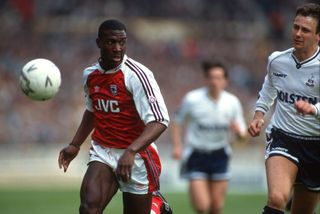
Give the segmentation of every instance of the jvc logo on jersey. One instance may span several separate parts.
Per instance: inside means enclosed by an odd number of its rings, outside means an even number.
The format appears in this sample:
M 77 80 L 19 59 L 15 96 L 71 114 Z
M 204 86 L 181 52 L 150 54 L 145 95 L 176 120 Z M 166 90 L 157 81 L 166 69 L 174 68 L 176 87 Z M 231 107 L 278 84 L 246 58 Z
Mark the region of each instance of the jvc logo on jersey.
M 286 78 L 287 74 L 285 74 L 273 72 L 273 75 L 279 77 Z
M 117 100 L 110 100 L 98 99 L 97 101 L 97 105 L 94 106 L 96 110 L 100 111 L 116 113 L 119 113 L 120 111 L 119 105 Z
M 296 101 L 301 100 L 307 101 L 312 104 L 315 105 L 318 101 L 317 97 L 309 97 L 296 94 L 292 93 L 291 94 L 287 92 L 279 91 L 278 92 L 278 97 L 277 95 L 278 100 L 279 100 L 286 103 L 294 104 Z

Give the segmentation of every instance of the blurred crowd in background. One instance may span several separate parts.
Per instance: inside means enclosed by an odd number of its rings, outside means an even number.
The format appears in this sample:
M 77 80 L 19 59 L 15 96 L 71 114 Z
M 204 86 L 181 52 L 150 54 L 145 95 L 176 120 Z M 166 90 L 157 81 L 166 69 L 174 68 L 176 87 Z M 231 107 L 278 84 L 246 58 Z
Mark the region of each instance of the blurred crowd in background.
M 0 7 L 0 135 L 0 145 L 15 145 L 26 146 L 37 143 L 66 143 L 70 141 L 80 121 L 84 108 L 82 85 L 82 70 L 98 60 L 99 52 L 95 44 L 97 28 L 102 21 L 109 18 L 121 19 L 128 27 L 128 41 L 127 54 L 148 67 L 153 71 L 164 95 L 170 114 L 174 112 L 185 93 L 203 84 L 201 65 L 202 60 L 218 60 L 226 64 L 230 73 L 228 90 L 240 97 L 248 121 L 250 120 L 256 99 L 266 71 L 267 56 L 274 50 L 283 50 L 291 46 L 290 32 L 295 10 L 298 5 L 307 1 L 289 0 L 251 0 L 168 0 L 164 1 L 148 0 L 57 0 L 53 1 L 31 0 L 0 0 Z M 19 88 L 19 74 L 23 65 L 34 58 L 46 58 L 51 60 L 60 68 L 62 75 L 62 85 L 60 91 L 52 100 L 44 102 L 29 101 Z M 168 143 L 168 134 L 161 139 Z

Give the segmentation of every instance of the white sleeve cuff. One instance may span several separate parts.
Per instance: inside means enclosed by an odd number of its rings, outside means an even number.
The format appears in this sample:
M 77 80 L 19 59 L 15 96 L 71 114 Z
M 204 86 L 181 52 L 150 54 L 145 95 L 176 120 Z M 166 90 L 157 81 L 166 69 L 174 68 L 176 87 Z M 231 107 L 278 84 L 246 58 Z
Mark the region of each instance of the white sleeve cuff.
M 320 120 L 320 103 L 315 104 L 317 105 L 312 105 L 315 110 L 315 114 L 316 118 L 319 118 Z
M 170 121 L 166 119 L 165 119 L 162 121 L 152 120 L 146 121 L 145 125 L 146 124 L 147 124 L 151 122 L 157 122 L 162 124 L 166 126 L 167 128 L 169 125 L 169 123 Z
M 264 107 L 260 106 L 256 106 L 255 111 L 259 111 L 264 113 L 265 114 L 266 114 L 268 110 Z

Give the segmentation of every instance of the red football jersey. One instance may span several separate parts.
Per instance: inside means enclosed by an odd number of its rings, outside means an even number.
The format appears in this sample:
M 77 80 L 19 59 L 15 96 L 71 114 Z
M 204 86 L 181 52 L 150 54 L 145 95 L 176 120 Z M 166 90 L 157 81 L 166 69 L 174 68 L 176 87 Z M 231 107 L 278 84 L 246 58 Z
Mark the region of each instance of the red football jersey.
M 167 126 L 169 121 L 168 113 L 158 85 L 155 80 L 151 71 L 141 64 L 125 56 L 123 61 L 117 68 L 106 71 L 102 69 L 98 63 L 84 70 L 84 83 L 86 102 L 86 109 L 94 113 L 94 121 L 95 127 L 92 135 L 92 139 L 103 146 L 122 149 L 127 148 L 142 132 L 148 122 L 155 121 L 162 123 Z

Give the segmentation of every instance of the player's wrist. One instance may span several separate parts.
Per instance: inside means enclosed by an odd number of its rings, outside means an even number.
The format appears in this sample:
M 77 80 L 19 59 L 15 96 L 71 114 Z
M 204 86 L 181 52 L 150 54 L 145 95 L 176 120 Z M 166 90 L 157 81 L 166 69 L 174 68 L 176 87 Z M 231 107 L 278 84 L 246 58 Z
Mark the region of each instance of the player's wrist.
M 79 150 L 80 150 L 80 145 L 76 144 L 72 142 L 68 145 L 76 148 Z
M 254 115 L 253 119 L 258 120 L 262 120 L 263 122 L 264 114 L 264 113 L 260 111 L 256 111 Z
M 138 152 L 138 150 L 131 147 L 129 147 L 125 150 L 128 152 L 134 155 Z

